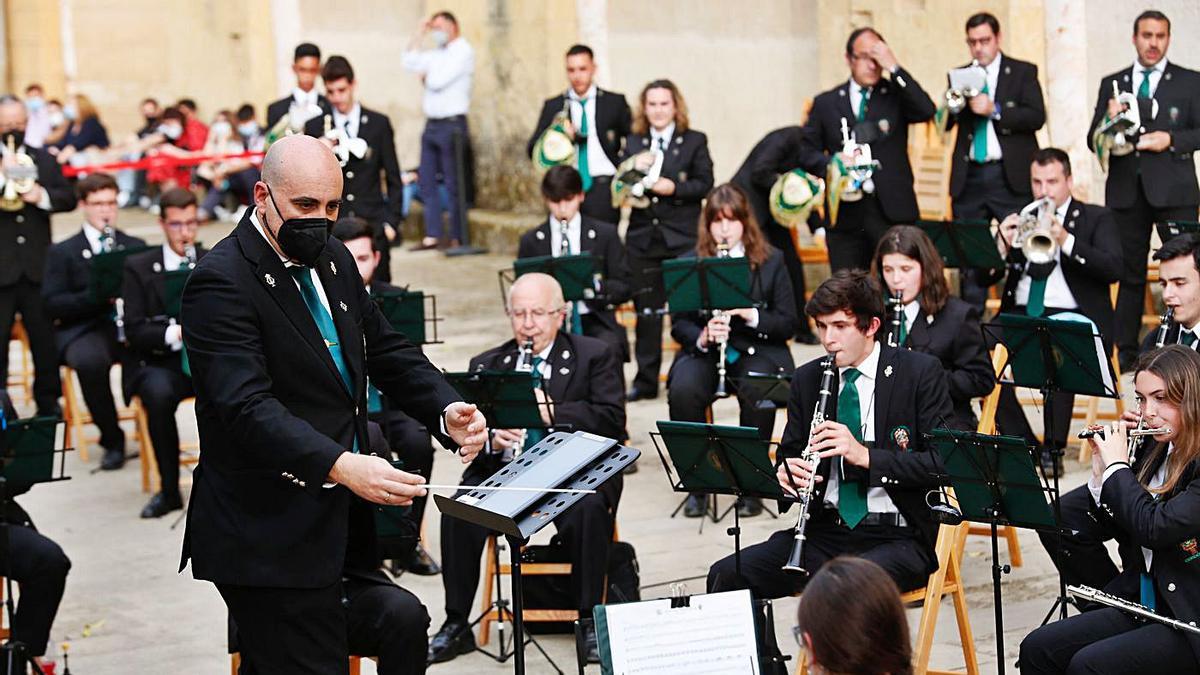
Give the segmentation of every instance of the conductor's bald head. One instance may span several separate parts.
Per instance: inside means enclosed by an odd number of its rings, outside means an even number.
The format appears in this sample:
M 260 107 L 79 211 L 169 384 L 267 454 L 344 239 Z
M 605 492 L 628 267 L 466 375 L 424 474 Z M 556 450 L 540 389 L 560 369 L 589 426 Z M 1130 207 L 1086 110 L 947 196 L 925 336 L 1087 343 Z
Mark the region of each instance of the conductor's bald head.
M 332 221 L 337 219 L 342 197 L 343 183 L 340 167 L 331 149 L 316 138 L 303 135 L 293 135 L 282 138 L 271 145 L 264 158 L 261 170 L 261 180 L 255 184 L 254 195 L 257 217 L 269 233 L 272 246 L 278 251 L 278 231 L 284 220 L 296 218 L 327 218 Z

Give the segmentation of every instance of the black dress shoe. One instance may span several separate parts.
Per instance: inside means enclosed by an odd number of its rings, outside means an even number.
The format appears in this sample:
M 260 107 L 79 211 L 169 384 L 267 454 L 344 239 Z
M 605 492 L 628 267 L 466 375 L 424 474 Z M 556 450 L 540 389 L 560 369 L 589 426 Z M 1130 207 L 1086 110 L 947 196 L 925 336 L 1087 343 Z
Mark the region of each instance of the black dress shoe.
M 707 495 L 693 493 L 688 495 L 684 508 L 684 515 L 688 518 L 696 518 L 703 517 L 707 510 Z
M 640 400 L 649 400 L 656 399 L 658 395 L 657 391 L 644 390 L 636 386 L 629 389 L 626 395 L 627 402 L 632 402 Z
M 470 653 L 476 649 L 475 640 L 466 622 L 460 621 L 447 621 L 430 640 L 427 658 L 427 663 L 441 663 L 449 661 L 462 654 Z
M 736 505 L 738 516 L 744 518 L 757 516 L 762 513 L 763 509 L 761 498 L 751 497 L 741 497 Z
M 140 517 L 144 519 L 159 518 L 168 513 L 183 508 L 181 496 L 177 494 L 173 495 L 169 495 L 159 492 L 152 496 L 141 512 Z
M 125 454 L 123 450 L 115 449 L 107 449 L 104 453 L 100 466 L 101 470 L 109 471 L 121 469 L 124 465 L 125 461 Z
M 418 545 L 412 560 L 407 567 L 407 571 L 419 576 L 433 576 L 441 573 L 441 568 L 432 558 L 422 545 Z

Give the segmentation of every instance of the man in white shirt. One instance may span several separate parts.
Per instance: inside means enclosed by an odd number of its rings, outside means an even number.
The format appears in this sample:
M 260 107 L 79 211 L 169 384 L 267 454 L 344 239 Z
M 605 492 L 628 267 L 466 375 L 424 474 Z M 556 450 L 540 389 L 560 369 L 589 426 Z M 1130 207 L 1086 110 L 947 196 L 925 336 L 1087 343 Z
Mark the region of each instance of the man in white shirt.
M 466 161 L 469 139 L 467 120 L 475 59 L 473 48 L 460 34 L 457 20 L 450 12 L 441 11 L 420 25 L 403 56 L 403 66 L 408 70 L 419 74 L 424 87 L 422 109 L 427 119 L 421 142 L 419 173 L 420 190 L 424 200 L 425 236 L 417 250 L 436 248 L 443 237 L 443 205 L 438 197 L 438 175 L 446 189 L 450 224 L 448 238 L 450 247 L 458 247 L 465 238 L 465 184 L 460 184 L 460 178 L 467 175 Z M 420 45 L 428 33 L 436 47 L 422 51 Z
M 314 44 L 305 42 L 295 48 L 292 69 L 296 76 L 296 86 L 288 95 L 270 104 L 267 109 L 266 120 L 266 129 L 278 135 L 288 132 L 298 132 L 303 129 L 307 121 L 322 114 L 328 114 L 330 110 L 329 102 L 317 90 L 316 83 L 321 67 L 320 59 L 321 55 L 320 49 Z M 274 129 L 284 117 L 288 117 L 283 127 Z

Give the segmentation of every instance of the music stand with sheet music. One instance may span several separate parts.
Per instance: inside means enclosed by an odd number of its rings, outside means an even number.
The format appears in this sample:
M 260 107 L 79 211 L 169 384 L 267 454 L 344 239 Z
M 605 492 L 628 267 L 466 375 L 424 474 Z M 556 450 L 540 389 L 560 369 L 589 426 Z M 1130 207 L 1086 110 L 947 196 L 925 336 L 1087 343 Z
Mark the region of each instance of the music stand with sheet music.
M 537 402 L 534 392 L 535 382 L 531 372 L 510 370 L 484 370 L 472 372 L 448 372 L 444 374 L 447 380 L 463 397 L 464 401 L 474 404 L 484 415 L 490 428 L 512 429 L 519 428 L 536 428 L 545 429 L 553 426 L 553 416 L 549 425 L 542 420 L 540 408 L 544 405 Z
M 705 312 L 752 307 L 758 305 L 751 297 L 750 267 L 748 258 L 688 257 L 663 261 L 661 268 L 665 293 L 668 299 L 669 312 L 701 311 Z
M 26 489 L 35 484 L 70 480 L 65 474 L 65 457 L 68 449 L 58 447 L 63 437 L 62 422 L 55 417 L 39 417 L 17 420 L 8 424 L 0 411 L 0 531 L 0 574 L 4 574 L 6 595 L 4 601 L 8 627 L 12 628 L 15 611 L 13 581 L 8 565 L 12 558 L 8 518 L 12 489 Z M 44 672 L 28 652 L 26 645 L 14 639 L 10 631 L 9 639 L 0 648 L 4 655 L 5 673 L 25 673 L 28 666 L 38 675 Z
M 506 276 L 507 270 L 500 271 L 501 291 L 506 298 L 505 280 L 510 284 L 522 275 L 529 273 L 543 273 L 554 277 L 562 288 L 564 300 L 570 302 L 598 299 L 597 283 L 603 279 L 603 256 L 593 256 L 590 252 L 560 256 L 539 256 L 514 259 L 511 277 Z
M 514 668 L 516 675 L 525 674 L 525 633 L 523 623 L 523 592 L 521 576 L 522 548 L 529 539 L 567 509 L 638 459 L 641 451 L 620 445 L 617 441 L 581 431 L 571 433 L 553 432 L 477 486 L 465 486 L 454 498 L 434 494 L 434 501 L 443 514 L 477 525 L 506 537 L 509 549 L 513 599 L 512 619 L 514 646 Z
M 651 436 L 673 490 L 677 492 L 698 493 L 715 496 L 719 494 L 775 500 L 788 500 L 779 484 L 769 455 L 772 442 L 760 439 L 758 428 L 660 420 Z M 731 511 L 735 514 L 734 526 L 726 531 L 734 540 L 735 574 L 740 577 L 740 521 L 735 502 L 719 518 L 713 508 L 713 522 L 718 522 Z M 666 451 L 665 455 L 657 439 L 661 439 Z M 671 515 L 676 516 L 682 504 Z
M 435 295 L 427 295 L 422 291 L 403 288 L 397 290 L 371 294 L 372 298 L 377 304 L 392 328 L 400 332 L 413 344 L 441 344 L 438 334 L 438 325 L 443 319 L 437 315 L 437 303 Z
M 742 376 L 733 378 L 737 384 L 739 393 L 748 400 L 753 401 L 755 409 L 764 410 L 786 408 L 790 395 L 791 377 L 790 373 L 781 371 L 777 373 L 771 373 L 749 372 Z
M 1000 566 L 997 527 L 1001 525 L 1046 531 L 1061 531 L 1057 524 L 1059 520 L 1046 502 L 1048 492 L 1057 503 L 1057 487 L 1049 489 L 1038 476 L 1034 464 L 1033 450 L 1020 437 L 998 436 L 946 429 L 935 429 L 925 437 L 940 458 L 945 474 L 941 478 L 951 485 L 960 512 L 965 519 L 989 524 L 991 537 L 993 594 L 997 641 L 998 667 L 1000 675 L 1004 673 L 1003 620 L 1001 578 L 1011 570 L 1009 565 Z
M 90 285 L 93 298 L 97 303 L 107 303 L 120 296 L 123 280 L 124 260 L 131 255 L 155 248 L 148 246 L 131 246 L 90 256 L 91 266 Z
M 915 224 L 927 234 L 936 247 L 945 267 L 963 269 L 995 269 L 1004 267 L 1004 261 L 997 248 L 990 224 L 983 220 L 963 220 L 920 220 Z

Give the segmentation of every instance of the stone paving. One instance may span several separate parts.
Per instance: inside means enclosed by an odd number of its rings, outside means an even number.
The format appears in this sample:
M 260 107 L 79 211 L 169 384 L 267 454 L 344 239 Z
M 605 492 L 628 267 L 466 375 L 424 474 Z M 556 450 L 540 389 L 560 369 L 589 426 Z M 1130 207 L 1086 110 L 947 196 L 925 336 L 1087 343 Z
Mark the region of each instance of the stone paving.
M 69 482 L 38 487 L 20 500 L 44 533 L 60 543 L 73 562 L 64 599 L 52 634 L 55 642 L 69 638 L 72 671 L 83 674 L 174 673 L 218 674 L 230 672 L 225 647 L 225 608 L 212 585 L 192 580 L 188 571 L 177 573 L 182 529 L 174 516 L 147 522 L 136 517 L 148 496 L 141 492 L 137 459 L 118 472 L 98 473 L 99 450 L 94 450 L 86 464 L 76 454 L 68 460 Z M 655 420 L 666 417 L 665 392 L 657 399 L 628 405 L 631 445 L 643 451 L 639 472 L 627 477 L 619 517 L 621 538 L 636 546 L 645 598 L 669 595 L 669 582 L 686 578 L 689 592 L 703 592 L 703 575 L 711 561 L 732 552 L 732 541 L 724 532 L 730 521 L 717 525 L 668 516 L 681 498 L 671 491 L 648 434 Z M 434 252 L 413 253 L 394 251 L 393 278 L 436 295 L 440 314 L 446 319 L 439 328 L 444 343 L 427 347 L 433 363 L 450 370 L 464 368 L 471 356 L 506 339 L 508 328 L 501 307 L 497 271 L 509 266 L 509 256 L 493 255 L 448 259 Z M 1057 576 L 1032 532 L 1020 532 L 1024 563 L 1003 580 L 1005 655 L 1011 668 L 1021 638 L 1042 620 L 1057 592 Z M 988 538 L 973 535 L 968 541 L 963 570 L 981 672 L 994 672 L 997 660 Z M 951 605 L 942 603 L 931 663 L 940 670 L 964 667 Z M 400 581 L 427 603 L 435 631 L 443 619 L 441 578 L 406 576 Z M 474 653 L 430 669 L 437 674 L 511 672 L 512 663 L 498 664 Z M 796 646 L 791 634 L 797 600 L 785 599 L 776 604 L 776 633 L 785 652 L 795 655 Z M 743 521 L 744 543 L 754 543 L 792 522 L 764 515 Z M 133 233 L 158 243 L 162 237 L 150 215 L 137 211 L 123 211 L 120 221 Z M 563 635 L 538 638 L 561 669 L 573 669 L 573 642 Z M 462 466 L 440 454 L 432 475 L 435 483 L 455 483 Z M 69 214 L 55 218 L 55 234 L 58 241 L 73 233 L 80 216 Z M 425 532 L 438 559 L 439 513 L 430 506 Z M 736 403 L 724 400 L 716 405 L 717 422 L 736 424 Z M 1065 488 L 1082 483 L 1085 468 L 1069 458 Z M 202 230 L 200 239 L 215 244 L 231 227 L 211 224 Z M 545 659 L 531 649 L 528 660 L 530 673 L 553 673 Z M 821 355 L 818 347 L 794 347 L 797 364 Z M 184 439 L 196 437 L 186 409 L 179 414 Z M 914 631 L 920 610 L 907 612 Z M 363 673 L 375 673 L 373 664 L 364 662 Z

